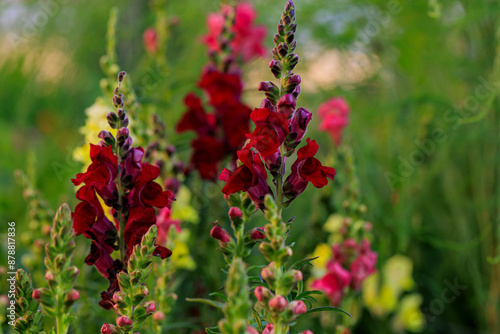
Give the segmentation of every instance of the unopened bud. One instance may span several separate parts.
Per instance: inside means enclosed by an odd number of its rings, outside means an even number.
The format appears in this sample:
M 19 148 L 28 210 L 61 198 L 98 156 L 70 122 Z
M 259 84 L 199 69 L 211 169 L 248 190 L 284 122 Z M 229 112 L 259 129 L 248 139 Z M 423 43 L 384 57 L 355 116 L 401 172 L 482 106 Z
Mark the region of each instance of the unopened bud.
M 108 324 L 104 324 L 101 329 L 101 334 L 112 334 L 117 333 L 116 327 L 114 325 Z
M 132 326 L 133 323 L 131 319 L 125 316 L 122 316 L 117 319 L 117 325 L 120 327 L 128 327 Z
M 307 308 L 305 304 L 302 300 L 295 300 L 297 301 L 293 301 L 289 304 L 289 308 L 294 311 L 292 312 L 296 315 L 299 315 L 304 313 L 307 312 Z
M 165 320 L 166 317 L 164 313 L 160 311 L 156 311 L 153 315 L 153 320 L 157 322 L 161 322 Z
M 46 280 L 50 282 L 54 280 L 54 278 L 53 274 L 49 271 L 47 271 L 44 277 L 45 279 Z
M 268 304 L 270 308 L 274 311 L 278 312 L 282 312 L 284 309 L 288 304 L 288 303 L 285 297 L 281 296 L 276 296 L 270 300 Z
M 129 130 L 126 128 L 120 128 L 117 132 L 117 137 L 116 137 L 119 144 L 124 143 L 127 138 L 129 138 Z
M 249 326 L 246 329 L 247 333 L 250 334 L 259 334 L 258 330 L 255 327 Z
M 251 230 L 250 229 L 249 233 L 253 241 L 254 240 L 261 240 L 265 239 L 265 235 L 262 231 L 262 228 L 255 228 Z
M 115 112 L 111 112 L 107 114 L 106 118 L 111 128 L 115 129 L 117 128 L 117 124 L 119 120 L 119 119 L 116 113 Z
M 299 334 L 315 334 L 313 332 L 309 330 L 306 330 L 301 333 Z
M 264 280 L 269 281 L 273 281 L 275 278 L 274 268 L 272 268 L 273 261 L 272 263 L 271 261 L 270 265 L 269 265 L 265 267 L 261 270 L 261 276 Z
M 275 59 L 273 59 L 269 64 L 269 66 L 273 74 L 276 78 L 280 78 L 283 71 L 283 68 L 281 62 Z
M 262 286 L 255 287 L 254 294 L 258 301 L 265 302 L 266 302 L 272 298 L 273 296 L 272 292 L 268 289 L 267 288 Z
M 41 291 L 38 289 L 34 289 L 32 293 L 32 298 L 36 300 L 37 301 L 39 301 L 41 297 Z
M 103 130 L 99 133 L 98 137 L 103 140 L 104 144 L 108 146 L 114 146 L 115 144 L 115 139 L 111 133 Z
M 156 307 L 155 303 L 151 302 L 149 303 L 148 303 L 146 308 L 146 312 L 151 314 L 155 312 L 156 311 Z
M 242 211 L 237 207 L 231 207 L 228 214 L 230 219 L 241 218 L 242 216 Z
M 123 81 L 126 74 L 126 72 L 125 71 L 121 71 L 118 75 L 118 81 L 121 82 Z
M 216 225 L 211 229 L 210 233 L 211 237 L 225 243 L 229 242 L 231 239 L 231 238 L 227 231 L 219 226 L 217 225 Z
M 72 289 L 66 296 L 66 300 L 71 301 L 77 301 L 80 297 L 80 295 L 78 291 L 74 289 Z

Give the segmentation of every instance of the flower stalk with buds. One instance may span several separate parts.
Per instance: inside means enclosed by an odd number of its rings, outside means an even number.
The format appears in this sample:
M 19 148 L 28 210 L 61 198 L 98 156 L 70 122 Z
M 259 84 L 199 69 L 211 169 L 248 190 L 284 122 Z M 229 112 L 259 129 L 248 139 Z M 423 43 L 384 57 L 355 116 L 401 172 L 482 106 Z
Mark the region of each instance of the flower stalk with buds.
M 14 323 L 14 329 L 21 334 L 38 334 L 41 329 L 42 325 L 43 312 L 39 308 L 39 304 L 34 299 L 32 295 L 33 291 L 31 278 L 23 269 L 19 269 L 16 274 L 15 279 L 15 311 L 16 319 Z
M 145 283 L 151 272 L 151 265 L 156 247 L 155 242 L 158 229 L 154 224 L 143 237 L 140 245 L 135 246 L 128 262 L 127 271 L 123 271 L 118 274 L 117 278 L 119 290 L 114 293 L 113 300 L 115 302 L 114 309 L 118 316 L 116 321 L 116 325 L 104 324 L 101 330 L 103 334 L 114 333 L 119 333 L 124 334 L 135 333 L 141 329 L 147 319 L 156 312 L 156 306 L 154 302 L 145 300 L 150 293 Z
M 45 248 L 46 252 L 45 263 L 47 270 L 45 276 L 48 286 L 33 290 L 33 298 L 40 304 L 45 315 L 56 319 L 56 334 L 66 334 L 69 328 L 71 316 L 69 312 L 70 308 L 80 297 L 79 292 L 73 288 L 79 273 L 79 270 L 72 263 L 75 250 L 75 234 L 71 225 L 72 221 L 70 207 L 66 204 L 61 205 L 56 214 L 51 231 L 51 242 L 47 244 Z

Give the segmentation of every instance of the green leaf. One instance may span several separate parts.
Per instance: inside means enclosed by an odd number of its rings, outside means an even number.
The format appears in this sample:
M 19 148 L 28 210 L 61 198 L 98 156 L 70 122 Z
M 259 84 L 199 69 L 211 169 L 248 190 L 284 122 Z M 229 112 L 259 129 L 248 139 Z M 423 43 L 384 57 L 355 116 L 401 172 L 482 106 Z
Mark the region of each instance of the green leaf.
M 304 298 L 308 296 L 315 295 L 320 295 L 324 294 L 320 291 L 316 290 L 312 290 L 310 291 L 306 291 L 299 294 L 295 297 L 295 300 L 298 300 Z
M 214 307 L 219 309 L 222 310 L 224 306 L 224 303 L 207 299 L 199 298 L 186 298 L 186 301 L 193 302 L 197 302 L 207 304 Z
M 328 311 L 337 312 L 341 312 L 347 315 L 352 318 L 352 317 L 350 314 L 343 310 L 339 308 L 330 306 L 321 306 L 323 307 L 319 307 L 313 308 L 304 313 L 300 315 L 299 316 L 299 317 L 306 314 L 317 312 Z
M 299 260 L 293 263 L 288 269 L 299 269 L 305 263 L 306 263 L 310 266 L 313 266 L 310 262 L 320 257 L 318 255 L 318 257 L 303 259 L 304 260 Z
M 228 303 L 228 299 L 227 298 L 224 294 L 217 292 L 212 292 L 214 293 L 210 293 L 209 296 L 218 296 L 222 298 L 226 303 Z
M 255 309 L 252 309 L 253 317 L 255 321 L 255 322 L 258 327 L 259 332 L 262 332 L 263 330 L 263 328 L 260 316 L 258 313 Z

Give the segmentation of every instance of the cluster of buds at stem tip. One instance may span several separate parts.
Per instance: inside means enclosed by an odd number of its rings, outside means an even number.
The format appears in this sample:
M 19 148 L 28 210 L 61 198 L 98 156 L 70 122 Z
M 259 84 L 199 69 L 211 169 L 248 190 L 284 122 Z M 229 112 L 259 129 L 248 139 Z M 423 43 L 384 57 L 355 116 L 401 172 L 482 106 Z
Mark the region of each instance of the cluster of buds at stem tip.
M 12 315 L 7 315 L 9 322 L 15 320 L 14 325 L 15 331 L 19 333 L 39 333 L 42 325 L 42 319 L 43 315 L 42 311 L 38 310 L 38 304 L 34 299 L 31 278 L 23 269 L 19 269 L 16 274 L 15 279 L 15 317 Z M 10 304 L 9 308 L 14 306 L 14 305 Z
M 113 300 L 115 303 L 113 307 L 118 316 L 116 321 L 116 325 L 104 324 L 101 329 L 101 333 L 127 333 L 134 332 L 140 329 L 148 318 L 157 311 L 155 303 L 144 299 L 150 294 L 145 282 L 151 271 L 152 256 L 156 247 L 155 244 L 157 232 L 157 228 L 154 224 L 143 237 L 140 245 L 135 246 L 129 260 L 127 270 L 119 273 L 117 277 L 120 290 L 114 293 Z
M 116 138 L 108 131 L 100 131 L 99 136 L 105 146 L 111 146 L 115 154 L 122 160 L 126 158 L 127 154 L 131 147 L 132 143 L 132 139 L 129 134 L 129 130 L 127 128 L 129 124 L 129 119 L 124 108 L 123 94 L 120 92 L 121 86 L 127 72 L 121 71 L 118 75 L 118 85 L 114 91 L 113 99 L 113 104 L 117 111 L 108 113 L 106 117 L 108 123 L 112 129 L 117 129 Z
M 75 249 L 75 234 L 72 227 L 72 221 L 71 210 L 67 204 L 63 204 L 58 210 L 55 217 L 51 231 L 51 241 L 45 247 L 46 252 L 45 263 L 47 270 L 45 276 L 48 286 L 33 290 L 32 298 L 40 303 L 45 315 L 53 318 L 58 317 L 62 317 L 62 323 L 58 325 L 66 332 L 70 324 L 70 318 L 69 314 L 70 308 L 80 297 L 79 291 L 73 289 L 80 271 L 72 265 L 72 261 Z

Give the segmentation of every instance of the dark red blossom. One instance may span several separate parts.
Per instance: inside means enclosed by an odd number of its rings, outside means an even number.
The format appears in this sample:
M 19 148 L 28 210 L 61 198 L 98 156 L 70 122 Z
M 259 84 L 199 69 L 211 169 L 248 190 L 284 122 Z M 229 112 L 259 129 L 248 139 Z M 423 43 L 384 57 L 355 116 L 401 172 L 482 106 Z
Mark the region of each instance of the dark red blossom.
M 223 187 L 222 192 L 227 195 L 240 191 L 244 191 L 248 193 L 250 197 L 257 205 L 262 206 L 262 202 L 266 194 L 272 193 L 267 183 L 267 173 L 263 162 L 258 154 L 249 149 L 244 149 L 237 152 L 241 165 L 232 172 L 227 169 L 223 170 L 219 177 L 219 180 L 225 181 L 226 185 Z
M 297 152 L 297 159 L 291 167 L 291 173 L 286 180 L 283 188 L 285 196 L 293 199 L 305 190 L 310 181 L 315 187 L 319 188 L 323 187 L 328 183 L 328 179 L 334 180 L 335 170 L 330 167 L 323 166 L 319 160 L 314 157 L 319 148 L 315 140 L 307 139 L 307 145 L 301 148 Z
M 159 168 L 148 163 L 142 163 L 142 173 L 138 176 L 137 181 L 130 192 L 130 206 L 141 206 L 142 208 L 155 207 L 161 208 L 170 206 L 173 200 L 175 200 L 173 193 L 168 190 L 163 191 L 161 186 L 152 180 L 156 179 L 159 176 L 160 172 Z
M 107 146 L 96 145 L 90 144 L 90 157 L 92 162 L 85 173 L 78 173 L 75 179 L 72 179 L 73 184 L 77 186 L 84 182 L 87 186 L 91 186 L 95 184 L 108 184 L 114 180 L 118 172 L 118 158 L 113 153 L 111 147 Z
M 239 102 L 243 88 L 243 84 L 239 73 L 227 73 L 221 72 L 210 66 L 205 68 L 198 86 L 205 90 L 208 95 L 210 104 L 216 108 L 223 104 L 235 104 Z
M 195 140 L 191 143 L 194 150 L 191 161 L 194 166 L 200 173 L 200 175 L 203 179 L 214 180 L 218 173 L 218 164 L 223 158 L 225 154 L 225 146 L 221 141 L 212 137 L 205 136 Z
M 258 150 L 263 157 L 266 157 L 274 154 L 279 148 L 288 134 L 288 123 L 287 116 L 279 113 L 273 112 L 266 108 L 256 108 L 251 114 L 250 116 L 256 127 L 253 133 L 246 136 L 250 140 L 249 145 Z
M 208 135 L 214 132 L 215 122 L 215 116 L 206 113 L 204 108 L 202 105 L 201 99 L 192 93 L 190 93 L 184 98 L 184 103 L 188 108 L 176 127 L 177 132 L 182 132 L 190 130 L 196 131 L 198 135 Z

